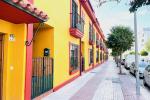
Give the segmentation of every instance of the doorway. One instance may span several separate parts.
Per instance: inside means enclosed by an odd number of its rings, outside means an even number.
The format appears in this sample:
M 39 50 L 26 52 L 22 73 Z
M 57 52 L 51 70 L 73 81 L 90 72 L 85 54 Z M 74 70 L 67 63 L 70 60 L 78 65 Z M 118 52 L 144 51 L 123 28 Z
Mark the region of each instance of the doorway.
M 3 35 L 0 35 L 0 100 L 2 100 L 2 96 L 3 84 Z

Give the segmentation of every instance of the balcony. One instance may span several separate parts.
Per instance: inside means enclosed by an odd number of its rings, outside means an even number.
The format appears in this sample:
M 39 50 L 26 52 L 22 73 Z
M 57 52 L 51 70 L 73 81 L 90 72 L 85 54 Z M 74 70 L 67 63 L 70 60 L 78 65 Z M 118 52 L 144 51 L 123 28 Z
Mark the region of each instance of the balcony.
M 82 38 L 84 34 L 84 21 L 82 17 L 81 19 L 81 16 L 77 13 L 73 14 L 72 15 L 72 27 L 70 29 L 70 34 L 75 37 L 78 38 Z

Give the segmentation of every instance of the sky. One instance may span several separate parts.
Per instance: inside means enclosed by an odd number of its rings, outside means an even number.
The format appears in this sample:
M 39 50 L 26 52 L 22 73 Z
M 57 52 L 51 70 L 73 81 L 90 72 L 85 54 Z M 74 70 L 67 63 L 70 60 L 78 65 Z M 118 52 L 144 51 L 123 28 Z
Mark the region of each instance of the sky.
M 129 12 L 129 0 L 121 0 L 121 2 L 120 3 L 114 2 L 108 2 L 99 7 L 98 8 L 98 4 L 97 1 L 99 0 L 90 0 L 92 4 L 95 11 L 96 16 L 98 19 L 100 23 L 100 25 L 105 35 L 106 38 L 110 32 L 110 30 L 113 26 L 120 25 L 127 26 L 131 28 L 133 31 L 134 27 L 134 21 L 133 17 L 134 17 L 132 13 Z M 138 32 L 139 32 L 145 27 L 150 27 L 150 6 L 146 6 L 144 7 L 143 7 L 139 9 L 138 8 L 137 14 L 137 18 Z

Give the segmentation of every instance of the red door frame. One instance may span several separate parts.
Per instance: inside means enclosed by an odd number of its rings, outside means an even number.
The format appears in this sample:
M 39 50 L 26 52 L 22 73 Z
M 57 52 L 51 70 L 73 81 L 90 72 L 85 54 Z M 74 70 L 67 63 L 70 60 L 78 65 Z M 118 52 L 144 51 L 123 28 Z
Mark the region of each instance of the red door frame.
M 32 89 L 31 91 L 32 77 L 32 51 L 33 53 L 32 48 L 33 45 L 31 43 L 31 45 L 26 47 L 26 63 L 25 78 L 25 91 L 24 100 L 31 100 L 31 93 Z M 27 40 L 30 41 L 32 40 L 33 36 L 33 24 L 27 24 Z M 33 4 L 33 0 L 27 0 L 30 2 Z
M 26 47 L 26 63 L 25 78 L 25 100 L 31 100 L 31 90 L 32 76 L 32 43 L 31 45 Z M 27 27 L 27 40 L 30 41 L 32 39 L 33 35 L 33 24 L 28 24 Z

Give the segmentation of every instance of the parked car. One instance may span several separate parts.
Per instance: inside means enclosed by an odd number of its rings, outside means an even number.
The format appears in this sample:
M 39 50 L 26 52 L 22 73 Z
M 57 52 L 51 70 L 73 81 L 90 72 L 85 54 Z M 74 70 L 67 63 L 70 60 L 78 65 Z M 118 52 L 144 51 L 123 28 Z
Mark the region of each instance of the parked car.
M 126 55 L 124 67 L 128 70 L 130 69 L 132 63 L 135 62 L 135 55 L 128 55 L 127 57 Z
M 141 61 L 140 61 L 138 66 L 139 68 L 139 76 L 140 78 L 144 78 L 144 74 L 143 74 L 145 69 L 148 65 L 148 63 L 143 60 Z M 130 73 L 136 76 L 137 67 L 136 69 L 135 64 L 134 62 L 133 62 L 130 68 Z
M 149 86 L 150 88 L 150 65 L 148 65 L 145 69 L 144 73 L 144 77 L 143 82 L 145 86 Z

